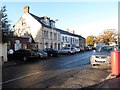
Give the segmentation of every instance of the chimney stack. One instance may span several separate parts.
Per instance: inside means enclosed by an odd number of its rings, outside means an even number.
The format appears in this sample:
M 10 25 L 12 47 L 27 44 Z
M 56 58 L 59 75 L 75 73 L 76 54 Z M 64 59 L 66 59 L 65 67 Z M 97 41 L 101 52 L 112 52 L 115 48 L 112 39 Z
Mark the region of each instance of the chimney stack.
M 25 6 L 24 9 L 24 13 L 29 13 L 29 6 Z

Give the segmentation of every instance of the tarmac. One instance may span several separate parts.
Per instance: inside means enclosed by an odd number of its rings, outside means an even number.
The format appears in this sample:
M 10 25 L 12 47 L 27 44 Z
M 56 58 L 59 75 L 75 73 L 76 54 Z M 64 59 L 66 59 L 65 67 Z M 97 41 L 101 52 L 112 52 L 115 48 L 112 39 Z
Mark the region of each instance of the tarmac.
M 85 88 L 90 88 L 94 90 L 97 90 L 95 89 L 99 90 L 98 89 L 101 90 L 105 88 L 111 90 L 116 89 L 120 89 L 120 76 L 116 76 L 111 74 L 109 74 L 103 81 L 95 85 L 93 85 Z M 5 62 L 2 66 L 2 68 L 13 66 L 17 64 L 16 62 L 12 61 L 7 61 L 9 62 Z

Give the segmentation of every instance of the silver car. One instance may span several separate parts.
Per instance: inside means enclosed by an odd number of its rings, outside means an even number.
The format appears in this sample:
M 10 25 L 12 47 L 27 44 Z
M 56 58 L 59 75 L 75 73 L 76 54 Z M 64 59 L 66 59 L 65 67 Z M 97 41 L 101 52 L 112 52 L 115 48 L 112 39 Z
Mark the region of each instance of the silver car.
M 70 54 L 68 55 L 73 54 L 75 53 L 75 49 L 73 48 L 63 48 L 59 50 L 59 53 L 62 54 Z
M 106 51 L 105 50 L 101 48 L 100 50 L 94 50 L 92 56 L 90 57 L 90 61 L 91 65 L 95 66 L 94 65 L 106 64 L 110 64 L 110 52 Z

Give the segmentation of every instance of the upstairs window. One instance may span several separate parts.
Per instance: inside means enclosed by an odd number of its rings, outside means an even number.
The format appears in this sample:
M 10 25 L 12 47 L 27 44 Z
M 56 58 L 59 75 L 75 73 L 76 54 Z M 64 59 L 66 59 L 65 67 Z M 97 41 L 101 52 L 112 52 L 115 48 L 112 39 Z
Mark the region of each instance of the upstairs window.
M 54 28 L 55 26 L 55 22 L 52 20 L 50 20 L 50 24 L 51 28 Z
M 52 32 L 50 32 L 50 39 L 52 39 Z
M 64 43 L 64 37 L 63 35 L 62 40 Z

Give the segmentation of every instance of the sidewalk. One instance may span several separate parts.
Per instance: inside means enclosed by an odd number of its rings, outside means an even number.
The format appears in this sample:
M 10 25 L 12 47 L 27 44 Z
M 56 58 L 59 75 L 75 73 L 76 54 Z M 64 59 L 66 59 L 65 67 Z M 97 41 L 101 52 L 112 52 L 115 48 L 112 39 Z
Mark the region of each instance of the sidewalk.
M 11 66 L 16 65 L 16 62 L 14 61 L 6 61 L 8 62 L 4 62 L 4 65 L 3 63 L 2 68 Z
M 104 81 L 106 80 L 106 76 L 107 78 L 110 73 L 110 67 L 108 66 L 96 66 L 92 67 L 91 65 L 87 65 L 80 68 L 77 68 L 78 70 L 79 71 L 70 77 L 65 81 L 64 80 L 64 84 L 63 82 L 62 85 L 51 86 L 51 88 L 77 88 L 75 89 L 79 88 L 77 89 L 82 88 L 90 88 L 90 86 L 94 88 L 93 86 L 99 84 Z
M 86 88 L 91 88 L 98 89 L 99 87 L 99 90 L 103 89 L 104 88 L 109 88 L 107 89 L 112 90 L 120 88 L 120 77 L 118 77 L 112 76 L 111 73 L 108 77 L 110 78 L 108 78 L 102 82 L 98 84 L 91 86 L 90 86 Z

